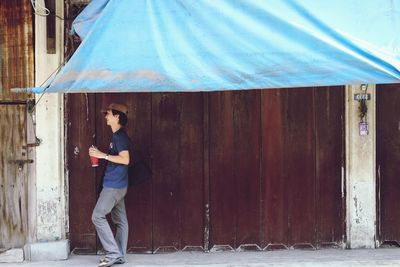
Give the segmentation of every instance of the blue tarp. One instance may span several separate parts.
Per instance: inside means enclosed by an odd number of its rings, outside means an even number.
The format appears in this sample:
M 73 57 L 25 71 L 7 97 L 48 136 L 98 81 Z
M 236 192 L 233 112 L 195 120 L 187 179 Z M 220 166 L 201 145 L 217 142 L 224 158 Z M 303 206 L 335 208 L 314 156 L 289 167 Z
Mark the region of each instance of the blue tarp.
M 93 0 L 74 21 L 73 30 L 82 38 L 82 43 L 69 61 L 47 88 L 46 92 L 112 92 L 203 91 L 335 85 L 349 84 L 400 83 L 400 0 L 269 0 Z M 41 92 L 44 88 L 35 88 L 34 92 Z

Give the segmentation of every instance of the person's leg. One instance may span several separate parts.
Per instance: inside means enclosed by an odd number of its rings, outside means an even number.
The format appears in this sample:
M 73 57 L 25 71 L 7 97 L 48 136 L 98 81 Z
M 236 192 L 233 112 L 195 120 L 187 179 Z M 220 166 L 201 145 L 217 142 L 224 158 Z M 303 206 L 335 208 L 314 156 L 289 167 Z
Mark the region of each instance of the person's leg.
M 122 197 L 117 203 L 111 212 L 111 217 L 113 221 L 117 228 L 117 230 L 115 238 L 116 242 L 123 257 L 125 257 L 126 253 L 128 240 L 129 230 L 127 217 L 126 213 L 124 197 L 126 193 L 126 190 L 121 192 L 120 196 L 122 196 Z
M 121 256 L 119 249 L 107 220 L 106 215 L 110 213 L 117 201 L 115 189 L 109 188 L 103 188 L 92 214 L 92 221 L 96 228 L 97 233 L 102 245 L 106 252 L 106 256 L 109 258 L 117 258 Z

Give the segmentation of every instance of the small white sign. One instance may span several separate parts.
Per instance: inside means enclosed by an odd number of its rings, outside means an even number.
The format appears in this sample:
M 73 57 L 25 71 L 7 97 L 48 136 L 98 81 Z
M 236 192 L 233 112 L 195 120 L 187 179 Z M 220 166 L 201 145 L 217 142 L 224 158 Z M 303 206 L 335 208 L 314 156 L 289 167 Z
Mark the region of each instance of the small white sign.
M 368 94 L 354 94 L 354 100 L 371 100 L 371 94 L 367 93 Z
M 368 123 L 366 122 L 360 122 L 359 125 L 359 132 L 360 136 L 364 136 L 368 135 Z

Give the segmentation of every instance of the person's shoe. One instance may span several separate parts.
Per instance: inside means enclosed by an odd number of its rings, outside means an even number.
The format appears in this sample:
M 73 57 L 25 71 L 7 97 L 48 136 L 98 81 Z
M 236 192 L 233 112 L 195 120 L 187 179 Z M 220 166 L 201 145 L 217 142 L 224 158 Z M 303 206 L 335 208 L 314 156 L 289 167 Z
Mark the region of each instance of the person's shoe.
M 119 258 L 106 258 L 108 257 L 101 259 L 99 265 L 97 266 L 102 267 L 107 267 L 111 266 L 117 262 Z
M 126 263 L 126 261 L 124 257 L 120 257 L 116 259 L 118 260 L 114 263 L 117 264 L 122 264 Z

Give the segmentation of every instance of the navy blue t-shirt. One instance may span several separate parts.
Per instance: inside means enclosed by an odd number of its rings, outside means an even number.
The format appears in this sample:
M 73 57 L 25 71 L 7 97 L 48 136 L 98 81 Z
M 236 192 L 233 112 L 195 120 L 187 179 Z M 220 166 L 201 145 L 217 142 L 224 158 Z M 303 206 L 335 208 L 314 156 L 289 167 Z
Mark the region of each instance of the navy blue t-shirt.
M 128 165 L 114 163 L 109 161 L 106 168 L 103 185 L 104 187 L 117 188 L 123 188 L 128 187 Z M 129 151 L 130 147 L 130 140 L 126 133 L 124 129 L 121 128 L 112 135 L 112 139 L 110 144 L 109 155 L 118 155 L 122 151 Z

